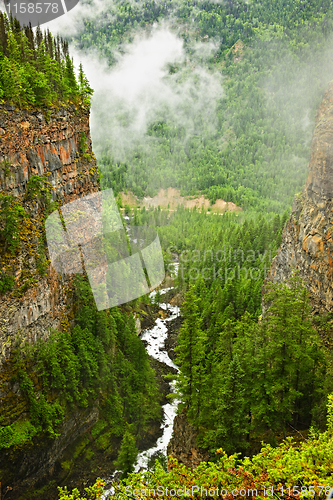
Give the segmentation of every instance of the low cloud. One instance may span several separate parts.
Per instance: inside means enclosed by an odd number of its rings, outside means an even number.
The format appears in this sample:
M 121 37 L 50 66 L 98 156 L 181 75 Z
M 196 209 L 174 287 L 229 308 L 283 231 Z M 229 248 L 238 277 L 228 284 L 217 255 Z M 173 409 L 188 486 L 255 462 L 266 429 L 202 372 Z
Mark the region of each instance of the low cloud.
M 184 129 L 184 140 L 191 135 L 213 134 L 217 128 L 216 102 L 223 94 L 221 74 L 212 73 L 196 62 L 196 53 L 201 58 L 210 56 L 214 47 L 204 43 L 197 43 L 190 60 L 184 49 L 183 40 L 168 29 L 156 26 L 151 33 L 137 36 L 131 44 L 121 47 L 124 53 L 116 55 L 119 62 L 109 69 L 105 59 L 100 59 L 96 52 L 84 53 L 71 49 L 75 61 L 82 61 L 86 73 L 95 92 L 92 104 L 91 126 L 93 142 L 97 153 L 108 144 L 109 154 L 117 161 L 125 161 L 129 159 L 128 155 L 139 145 L 149 154 L 150 143 L 153 139 L 146 135 L 149 125 L 155 121 L 167 122 Z

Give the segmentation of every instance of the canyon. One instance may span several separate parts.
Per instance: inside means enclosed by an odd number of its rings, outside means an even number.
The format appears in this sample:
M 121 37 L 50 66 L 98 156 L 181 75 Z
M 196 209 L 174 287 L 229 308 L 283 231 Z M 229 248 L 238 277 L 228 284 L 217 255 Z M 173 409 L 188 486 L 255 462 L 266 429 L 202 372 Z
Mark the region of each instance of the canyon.
M 0 298 L 0 383 L 1 425 L 10 425 L 26 417 L 27 406 L 15 377 L 13 355 L 18 347 L 36 344 L 39 340 L 46 341 L 52 329 L 70 330 L 74 323 L 75 298 L 72 278 L 58 276 L 48 261 L 43 234 L 43 226 L 46 212 L 78 198 L 96 192 L 100 189 L 98 168 L 92 149 L 89 125 L 89 109 L 72 105 L 60 108 L 22 110 L 3 103 L 0 107 L 0 191 L 3 196 L 12 196 L 29 216 L 20 221 L 18 251 L 14 256 L 6 248 L 1 250 L 1 277 L 8 275 L 16 277 L 12 289 Z M 317 113 L 315 130 L 312 141 L 308 180 L 302 192 L 295 196 L 292 211 L 282 234 L 282 243 L 272 263 L 270 274 L 266 281 L 284 282 L 296 269 L 309 290 L 313 314 L 325 314 L 333 310 L 332 262 L 333 236 L 333 83 L 327 90 Z M 98 405 L 83 409 L 77 409 L 65 417 L 57 437 L 51 443 L 45 439 L 36 450 L 29 446 L 0 450 L 0 468 L 6 480 L 2 487 L 9 487 L 8 498 L 22 498 L 22 491 L 66 475 L 64 470 L 66 462 L 83 442 L 91 439 L 91 428 L 99 419 Z M 168 454 L 190 467 L 195 467 L 201 462 L 209 459 L 208 453 L 198 448 L 196 441 L 197 431 L 189 425 L 184 414 L 175 417 L 173 435 L 168 447 Z M 29 196 L 29 191 L 35 186 L 30 182 L 38 177 L 43 180 L 43 185 L 39 184 L 35 196 Z M 115 460 L 120 441 L 116 439 L 114 451 L 108 458 Z M 142 325 L 136 319 L 138 332 Z M 43 254 L 42 272 L 40 259 Z M 151 444 L 155 441 L 151 435 Z
M 43 232 L 47 204 L 56 209 L 55 201 L 59 206 L 99 190 L 99 181 L 96 161 L 92 151 L 89 124 L 89 109 L 72 105 L 47 110 L 35 109 L 23 110 L 3 103 L 0 107 L 0 188 L 1 196 L 11 196 L 24 209 L 26 216 L 20 221 L 18 250 L 14 255 L 1 249 L 1 277 L 7 274 L 15 277 L 14 287 L 4 295 L 0 295 L 0 398 L 2 425 L 10 425 L 24 420 L 27 412 L 27 403 L 16 380 L 16 370 L 13 355 L 14 349 L 36 344 L 39 339 L 46 341 L 52 330 L 65 330 L 73 324 L 74 297 L 72 291 L 73 276 L 62 277 L 55 272 L 47 258 Z M 98 408 L 94 407 L 74 411 L 66 416 L 57 438 L 50 443 L 47 439 L 36 449 L 31 449 L 31 444 L 0 450 L 0 464 L 3 488 L 7 485 L 12 496 L 44 479 L 51 478 L 57 471 L 55 465 L 67 449 L 98 420 Z M 29 197 L 27 190 L 36 176 L 45 179 L 44 186 L 38 185 L 40 192 Z M 42 261 L 42 273 L 39 265 Z
M 44 204 L 42 198 L 26 199 L 26 185 L 32 176 L 45 176 L 49 185 L 52 199 L 58 201 L 60 206 L 82 196 L 96 192 L 99 188 L 97 165 L 91 147 L 89 123 L 89 110 L 82 106 L 79 110 L 73 105 L 67 108 L 50 109 L 48 117 L 41 109 L 29 110 L 20 110 L 8 105 L 0 105 L 0 166 L 0 192 L 5 195 L 13 195 L 16 199 L 21 201 L 29 217 L 29 222 L 21 224 L 19 255 L 14 257 L 8 254 L 2 256 L 2 271 L 15 276 L 15 288 L 6 298 L 0 297 L 0 366 L 9 355 L 13 341 L 18 336 L 21 342 L 25 340 L 36 342 L 38 338 L 44 338 L 51 329 L 60 328 L 62 323 L 71 323 L 72 310 L 66 306 L 72 302 L 70 295 L 70 280 L 60 278 L 49 264 L 43 277 L 37 271 L 36 260 L 41 252 L 39 239 L 42 234 Z M 85 145 L 84 157 L 80 148 L 83 138 Z M 14 293 L 21 288 L 20 293 Z M 30 281 L 33 285 L 26 285 Z

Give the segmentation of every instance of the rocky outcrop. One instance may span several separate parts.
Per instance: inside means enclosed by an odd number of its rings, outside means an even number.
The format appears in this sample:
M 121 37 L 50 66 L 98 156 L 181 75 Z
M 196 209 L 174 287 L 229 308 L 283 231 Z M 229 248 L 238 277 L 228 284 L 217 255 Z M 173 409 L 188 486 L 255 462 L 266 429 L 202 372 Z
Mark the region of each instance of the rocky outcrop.
M 22 205 L 28 217 L 20 224 L 20 243 L 18 251 L 13 256 L 0 249 L 1 260 L 0 267 L 0 276 L 6 274 L 16 277 L 13 292 L 0 297 L 0 365 L 9 355 L 15 340 L 36 342 L 38 338 L 45 338 L 51 330 L 70 323 L 71 311 L 67 306 L 71 303 L 70 281 L 61 279 L 46 261 L 44 275 L 38 271 L 38 263 L 45 251 L 43 240 L 43 221 L 45 214 L 45 200 L 39 195 L 30 200 L 25 199 L 28 180 L 35 176 L 46 176 L 49 183 L 52 200 L 57 200 L 60 206 L 84 195 L 95 192 L 99 189 L 98 173 L 96 163 L 91 147 L 89 123 L 89 110 L 83 107 L 77 108 L 71 105 L 67 108 L 51 109 L 44 113 L 41 109 L 21 110 L 9 105 L 0 105 L 0 194 L 13 195 Z
M 316 116 L 316 124 L 311 146 L 311 154 L 308 179 L 302 192 L 295 197 L 290 217 L 286 224 L 282 236 L 282 243 L 275 258 L 272 262 L 270 274 L 267 279 L 276 282 L 282 282 L 292 275 L 293 270 L 298 270 L 309 291 L 310 302 L 314 313 L 324 314 L 333 311 L 333 185 L 333 81 L 329 86 L 325 94 Z
M 4 104 L 0 107 L 0 201 L 9 194 L 20 209 L 18 232 L 18 246 L 14 252 L 9 252 L 0 237 L 0 282 L 5 275 L 15 280 L 12 289 L 5 292 L 0 288 L 0 427 L 26 421 L 28 408 L 27 403 L 20 390 L 13 355 L 15 348 L 47 339 L 52 329 L 65 330 L 73 323 L 75 299 L 72 289 L 72 277 L 60 277 L 50 265 L 45 238 L 44 220 L 47 215 L 59 206 L 99 190 L 99 179 L 96 161 L 91 148 L 89 121 L 89 110 L 82 106 L 50 109 L 45 111 L 38 109 L 23 110 Z M 98 419 L 97 406 L 85 409 L 76 409 L 66 415 L 56 439 L 42 439 L 38 442 L 7 448 L 0 447 L 0 480 L 4 489 L 6 484 L 11 484 L 8 498 L 28 498 L 24 493 L 24 488 L 40 483 L 47 477 L 52 478 L 55 464 L 59 462 L 65 450 L 76 443 L 82 434 L 86 434 Z M 0 215 L 0 230 L 4 228 L 3 211 Z M 45 492 L 41 498 L 48 498 Z M 30 187 L 33 194 L 28 196 Z M 36 381 L 37 395 L 39 389 Z
M 0 191 L 17 196 L 25 193 L 26 185 L 30 177 L 34 175 L 48 175 L 53 189 L 52 196 L 60 200 L 62 204 L 81 196 L 98 190 L 97 174 L 95 157 L 92 152 L 89 123 L 89 110 L 82 106 L 78 108 L 73 105 L 66 108 L 50 109 L 46 112 L 39 109 L 21 110 L 9 105 L 0 105 L 0 161 L 8 164 L 5 168 L 0 166 Z M 85 147 L 82 155 L 81 139 L 84 138 Z
M 181 463 L 190 468 L 195 468 L 203 461 L 209 461 L 209 455 L 206 450 L 199 448 L 197 442 L 198 431 L 191 425 L 186 417 L 184 409 L 180 414 L 176 415 L 173 426 L 173 433 L 167 449 L 167 455 L 177 459 Z

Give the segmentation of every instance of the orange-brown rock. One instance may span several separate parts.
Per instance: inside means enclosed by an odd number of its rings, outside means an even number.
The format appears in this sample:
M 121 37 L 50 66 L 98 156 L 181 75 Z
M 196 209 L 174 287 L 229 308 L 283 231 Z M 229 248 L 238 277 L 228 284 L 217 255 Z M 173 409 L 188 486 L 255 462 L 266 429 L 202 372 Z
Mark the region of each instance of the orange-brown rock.
M 38 272 L 37 265 L 38 256 L 46 250 L 40 248 L 43 237 L 43 221 L 45 206 L 40 196 L 28 201 L 24 199 L 28 180 L 33 176 L 46 176 L 50 185 L 52 199 L 57 201 L 62 205 L 82 196 L 99 190 L 98 170 L 91 146 L 89 123 L 89 110 L 71 105 L 66 108 L 50 109 L 45 115 L 40 109 L 22 110 L 3 104 L 0 109 L 0 193 L 13 196 L 20 200 L 28 217 L 20 223 L 20 246 L 15 255 L 10 255 L 0 248 L 0 279 L 2 272 L 16 277 L 14 291 L 0 296 L 0 363 L 9 356 L 14 341 L 35 342 L 39 338 L 47 338 L 51 329 L 61 329 L 71 321 L 71 294 L 70 279 L 62 279 L 49 264 L 44 275 Z M 86 143 L 84 155 L 80 149 L 83 139 Z
M 21 217 L 19 228 L 19 246 L 13 255 L 4 246 L 0 247 L 0 281 L 3 275 L 16 277 L 13 289 L 0 296 L 0 428 L 26 419 L 27 403 L 23 397 L 16 379 L 14 356 L 10 356 L 17 346 L 35 342 L 39 339 L 47 339 L 52 329 L 67 329 L 74 319 L 74 301 L 72 277 L 61 277 L 50 264 L 45 238 L 44 221 L 48 211 L 56 208 L 41 190 L 30 197 L 26 197 L 28 180 L 35 176 L 42 176 L 48 179 L 51 198 L 62 205 L 85 195 L 99 190 L 98 169 L 91 148 L 89 125 L 89 110 L 81 106 L 47 110 L 45 114 L 40 109 L 22 110 L 6 105 L 0 105 L 0 195 L 12 195 L 20 204 L 26 215 Z M 34 487 L 35 483 L 45 484 L 59 473 L 59 464 L 68 448 L 94 425 L 100 415 L 97 407 L 79 408 L 67 413 L 59 428 L 57 438 L 43 441 L 34 448 L 30 444 L 18 450 L 0 449 L 0 464 L 3 492 L 10 480 L 10 498 L 25 498 L 24 492 L 27 487 Z M 15 471 L 9 480 L 7 471 L 11 468 Z M 4 222 L 0 216 L 0 230 Z M 38 393 L 38 381 L 34 379 Z
M 294 269 L 298 270 L 308 289 L 313 312 L 323 314 L 333 311 L 333 165 L 333 81 L 329 86 L 325 94 L 316 116 L 316 124 L 311 146 L 311 154 L 308 179 L 302 193 L 295 197 L 290 217 L 286 224 L 282 236 L 282 242 L 277 254 L 271 265 L 271 270 L 268 280 L 279 282 L 285 281 L 291 274 Z

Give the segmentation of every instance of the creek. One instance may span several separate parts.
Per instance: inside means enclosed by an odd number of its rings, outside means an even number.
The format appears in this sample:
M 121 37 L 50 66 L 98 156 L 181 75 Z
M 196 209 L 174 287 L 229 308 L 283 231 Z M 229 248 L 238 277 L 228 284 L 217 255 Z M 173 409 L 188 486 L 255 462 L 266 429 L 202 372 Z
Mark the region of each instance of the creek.
M 160 309 L 164 310 L 167 315 L 164 319 L 157 318 L 153 327 L 144 331 L 141 335 L 141 339 L 145 342 L 148 355 L 178 371 L 178 368 L 169 356 L 165 345 L 168 335 L 168 323 L 180 315 L 180 308 L 172 305 L 166 302 L 159 302 Z M 136 472 L 148 469 L 150 460 L 160 454 L 167 455 L 167 447 L 172 435 L 174 418 L 175 418 L 179 401 L 173 398 L 172 402 L 162 405 L 163 415 L 161 426 L 163 433 L 154 446 L 138 454 L 134 470 Z M 113 494 L 115 488 L 107 489 L 100 500 L 107 500 L 108 496 Z M 106 480 L 109 482 L 119 475 L 121 471 L 116 471 Z M 160 289 L 159 292 L 162 296 L 173 288 Z M 170 391 L 174 392 L 174 381 L 170 381 Z M 156 294 L 155 290 L 149 294 L 152 299 Z M 177 271 L 177 262 L 175 266 Z
M 178 368 L 170 358 L 165 347 L 165 342 L 168 335 L 168 330 L 167 323 L 179 316 L 180 311 L 178 306 L 173 306 L 168 303 L 160 303 L 159 306 L 169 315 L 164 319 L 157 319 L 153 328 L 147 330 L 142 334 L 141 339 L 146 342 L 146 349 L 148 354 L 159 361 L 178 370 Z M 173 400 L 173 403 L 168 403 L 162 406 L 163 412 L 163 420 L 161 426 L 163 430 L 163 434 L 157 441 L 155 446 L 147 450 L 140 453 L 137 458 L 137 463 L 135 467 L 135 473 L 148 467 L 149 458 L 160 453 L 167 454 L 167 446 L 171 438 L 173 427 L 173 422 L 177 411 L 178 400 Z M 167 292 L 170 288 L 160 290 L 161 295 Z M 170 389 L 172 393 L 174 383 L 170 381 Z M 149 295 L 152 297 L 157 293 L 154 291 Z

